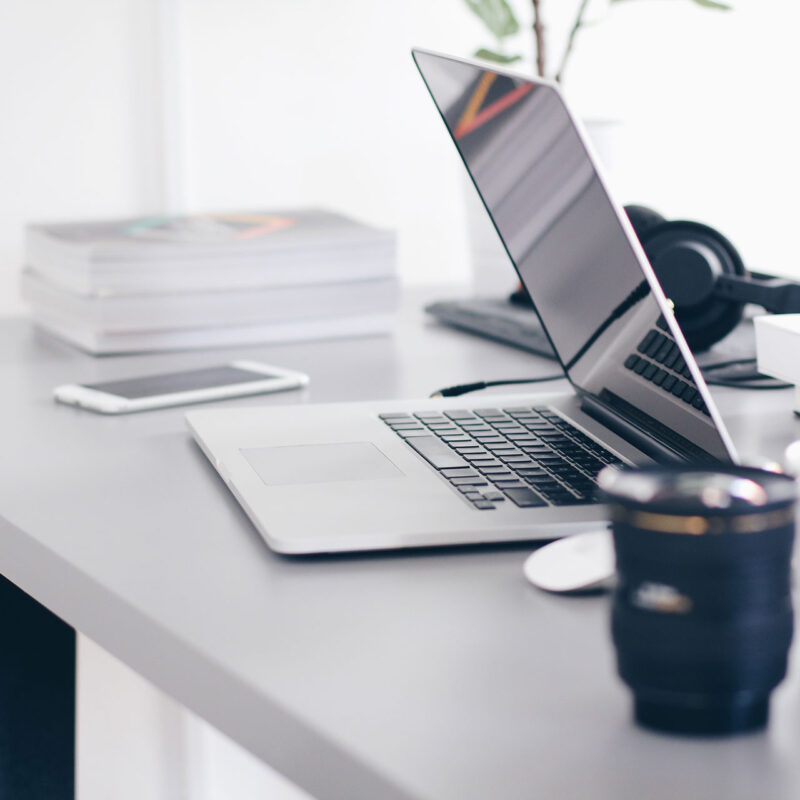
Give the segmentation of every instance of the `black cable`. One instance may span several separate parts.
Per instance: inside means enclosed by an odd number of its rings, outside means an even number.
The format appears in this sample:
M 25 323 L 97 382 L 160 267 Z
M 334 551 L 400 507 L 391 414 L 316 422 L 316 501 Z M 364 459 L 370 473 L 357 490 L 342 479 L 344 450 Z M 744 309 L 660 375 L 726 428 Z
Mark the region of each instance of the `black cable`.
M 776 390 L 790 388 L 793 384 L 780 381 L 770 376 L 760 373 L 756 370 L 740 375 L 731 375 L 721 379 L 716 379 L 712 377 L 706 377 L 705 373 L 734 366 L 756 363 L 756 358 L 751 357 L 720 362 L 701 367 L 705 380 L 708 385 L 742 389 L 767 390 Z M 770 383 L 760 383 L 768 380 Z
M 565 377 L 564 373 L 537 378 L 489 381 L 483 381 L 446 387 L 431 394 L 430 397 L 455 397 L 472 392 L 497 386 L 527 384 L 547 382 L 561 379 Z M 774 381 L 775 379 L 757 372 L 725 380 L 706 377 L 706 381 L 708 385 L 742 389 L 764 390 L 775 390 L 789 388 L 794 384 L 780 382 L 775 382 L 768 385 L 760 385 L 752 382 L 765 380 Z M 742 364 L 755 363 L 756 358 L 744 358 L 715 363 L 701 368 L 704 373 Z
M 709 380 L 705 381 L 708 385 L 726 387 L 740 389 L 768 391 L 769 390 L 780 390 L 793 387 L 793 384 L 783 382 L 766 385 L 761 385 L 750 383 L 743 383 L 745 379 L 737 381 Z M 761 376 L 758 378 L 753 378 L 750 380 L 767 379 L 771 379 L 766 376 Z
M 711 371 L 737 365 L 743 364 L 756 363 L 756 358 L 752 357 L 748 357 L 750 358 L 735 359 L 727 361 L 718 362 L 705 366 L 701 366 L 701 371 Z
M 468 393 L 491 387 L 509 385 L 537 383 L 547 382 L 565 378 L 565 373 L 537 378 L 505 380 L 489 381 L 483 381 L 472 383 L 452 386 L 441 389 L 431 394 L 430 398 L 447 397 L 455 397 Z

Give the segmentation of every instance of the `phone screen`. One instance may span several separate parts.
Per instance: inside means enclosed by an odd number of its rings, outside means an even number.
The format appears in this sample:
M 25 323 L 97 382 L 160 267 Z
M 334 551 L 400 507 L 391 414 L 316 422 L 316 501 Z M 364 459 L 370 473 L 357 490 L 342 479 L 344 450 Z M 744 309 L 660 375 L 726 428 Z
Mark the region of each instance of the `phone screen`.
M 132 400 L 161 395 L 207 389 L 238 384 L 244 384 L 276 379 L 281 376 L 254 372 L 230 366 L 217 367 L 155 375 L 130 379 L 83 385 L 87 388 Z

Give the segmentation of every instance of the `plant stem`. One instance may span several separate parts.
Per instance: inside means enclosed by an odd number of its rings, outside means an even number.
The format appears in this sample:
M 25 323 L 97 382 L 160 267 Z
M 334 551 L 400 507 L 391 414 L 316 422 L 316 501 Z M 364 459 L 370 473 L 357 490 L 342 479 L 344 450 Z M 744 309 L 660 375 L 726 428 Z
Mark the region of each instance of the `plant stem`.
M 533 28 L 535 40 L 535 49 L 537 74 L 543 78 L 546 74 L 546 57 L 545 34 L 545 28 L 542 19 L 540 5 L 541 0 L 532 0 L 533 12 Z
M 561 82 L 567 62 L 572 51 L 575 39 L 578 32 L 583 25 L 583 19 L 589 0 L 581 0 L 581 2 L 568 38 L 558 71 L 555 76 L 556 82 Z

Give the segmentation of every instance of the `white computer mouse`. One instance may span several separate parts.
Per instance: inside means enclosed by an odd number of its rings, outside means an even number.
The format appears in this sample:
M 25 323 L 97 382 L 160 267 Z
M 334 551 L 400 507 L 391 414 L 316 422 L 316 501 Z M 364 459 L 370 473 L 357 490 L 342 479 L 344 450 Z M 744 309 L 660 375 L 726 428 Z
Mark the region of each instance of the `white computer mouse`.
M 524 574 L 531 583 L 541 589 L 551 592 L 578 592 L 611 587 L 615 574 L 615 557 L 612 533 L 607 529 L 572 535 L 543 546 L 532 553 L 525 561 Z

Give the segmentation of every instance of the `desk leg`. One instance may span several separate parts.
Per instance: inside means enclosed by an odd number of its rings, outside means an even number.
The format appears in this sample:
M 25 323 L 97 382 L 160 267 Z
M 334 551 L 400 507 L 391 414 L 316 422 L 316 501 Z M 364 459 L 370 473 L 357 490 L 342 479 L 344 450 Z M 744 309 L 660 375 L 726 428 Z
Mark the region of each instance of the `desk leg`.
M 74 630 L 6 579 L 0 575 L 0 798 L 27 800 L 75 800 L 75 719 L 76 639 Z

